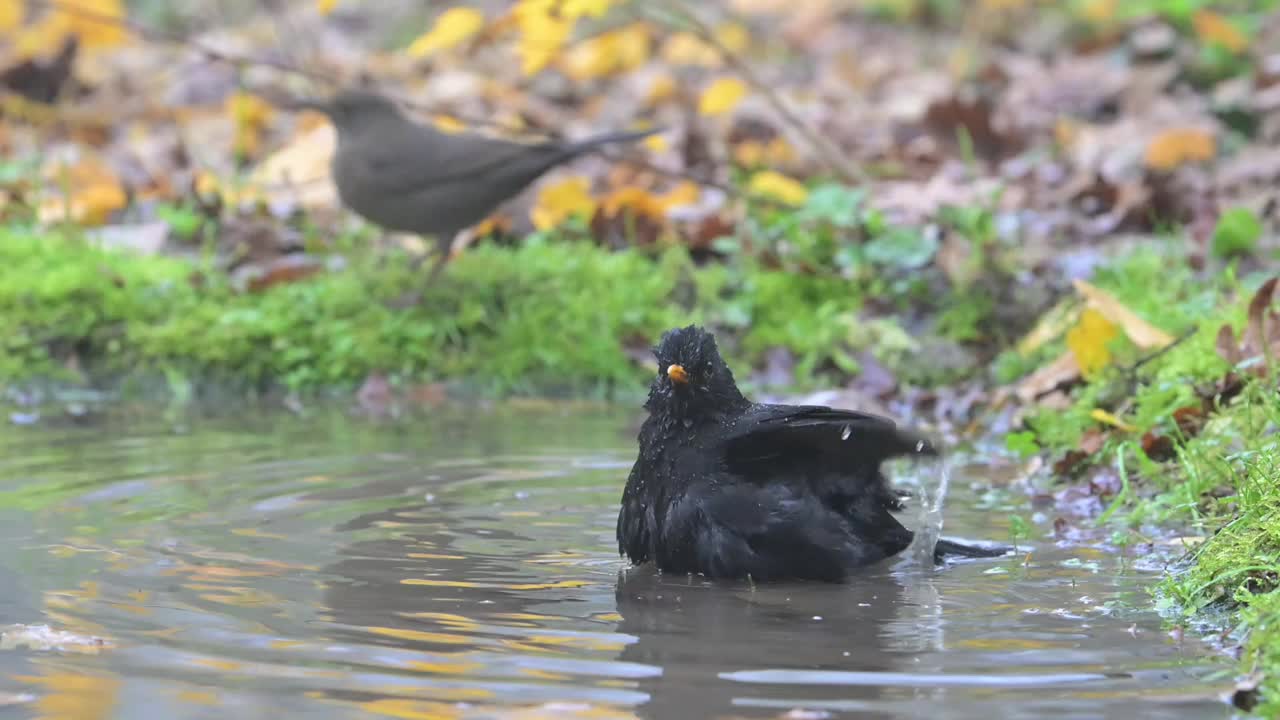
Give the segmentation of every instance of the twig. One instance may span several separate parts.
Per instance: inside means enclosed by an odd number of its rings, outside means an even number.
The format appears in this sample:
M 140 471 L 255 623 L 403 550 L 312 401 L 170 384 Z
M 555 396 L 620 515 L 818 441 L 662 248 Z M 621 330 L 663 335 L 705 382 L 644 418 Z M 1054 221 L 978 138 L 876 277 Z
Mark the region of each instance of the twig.
M 813 129 L 791 109 L 776 91 L 757 74 L 746 61 L 722 43 L 716 35 L 714 30 L 692 12 L 679 4 L 679 0 L 665 0 L 663 4 L 671 14 L 691 26 L 696 35 L 716 50 L 724 60 L 764 98 L 787 124 L 810 145 L 811 154 L 849 184 L 866 182 L 867 176 L 844 156 L 840 149 Z
M 1133 373 L 1146 364 L 1162 356 L 1195 334 L 1198 328 L 1194 326 L 1171 342 L 1140 359 L 1133 363 L 1126 371 L 1130 373 Z

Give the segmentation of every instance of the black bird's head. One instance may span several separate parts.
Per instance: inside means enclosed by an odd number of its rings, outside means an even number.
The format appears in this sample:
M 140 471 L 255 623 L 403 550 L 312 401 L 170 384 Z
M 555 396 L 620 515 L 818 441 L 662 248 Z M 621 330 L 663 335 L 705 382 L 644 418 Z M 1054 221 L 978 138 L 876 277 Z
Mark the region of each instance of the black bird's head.
M 700 327 L 691 325 L 686 327 L 673 329 L 665 333 L 653 351 L 657 360 L 658 374 L 651 385 L 648 401 L 645 406 L 651 413 L 664 412 L 673 418 L 681 420 L 720 415 L 742 410 L 750 404 L 738 390 L 731 371 L 719 353 L 714 336 Z
M 340 138 L 344 135 L 350 136 L 360 132 L 375 132 L 389 124 L 399 124 L 407 121 L 398 108 L 389 98 L 371 91 L 354 89 L 348 89 L 340 92 L 327 101 L 304 101 L 296 103 L 297 107 L 314 110 L 325 114 L 335 126 Z

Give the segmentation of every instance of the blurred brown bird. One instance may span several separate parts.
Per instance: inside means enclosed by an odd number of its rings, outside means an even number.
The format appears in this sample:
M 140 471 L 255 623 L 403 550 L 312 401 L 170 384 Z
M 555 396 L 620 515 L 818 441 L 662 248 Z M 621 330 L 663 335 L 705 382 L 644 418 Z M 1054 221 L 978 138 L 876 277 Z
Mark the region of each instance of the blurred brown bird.
M 550 141 L 526 144 L 470 133 L 449 134 L 411 121 L 387 97 L 365 90 L 344 90 L 328 101 L 298 101 L 292 107 L 317 110 L 328 117 L 337 131 L 337 149 L 330 168 L 341 200 L 350 210 L 385 229 L 435 237 L 439 256 L 429 278 L 434 279 L 446 262 L 452 241 L 459 232 L 479 222 L 550 169 L 609 144 L 632 142 L 661 131 L 657 129 L 610 133 L 578 141 Z

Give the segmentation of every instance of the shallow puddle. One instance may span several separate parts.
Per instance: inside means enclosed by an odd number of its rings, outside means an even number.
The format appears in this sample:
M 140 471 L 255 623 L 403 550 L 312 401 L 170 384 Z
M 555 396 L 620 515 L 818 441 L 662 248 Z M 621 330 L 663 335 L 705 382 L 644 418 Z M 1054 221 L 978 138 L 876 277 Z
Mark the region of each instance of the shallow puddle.
M 1219 696 L 1230 684 L 1230 662 L 1189 637 L 1176 643 L 1147 608 L 1150 578 L 1119 554 L 1031 541 L 1029 556 L 925 568 L 908 556 L 867 572 L 848 585 L 725 586 L 624 568 L 613 539 L 617 503 L 634 451 L 635 413 L 545 409 L 452 413 L 410 423 L 378 423 L 335 412 L 189 421 L 179 430 L 161 421 L 115 417 L 91 427 L 7 427 L 0 430 L 0 623 L 9 638 L 53 638 L 0 645 L 1 717 L 96 718 L 616 717 L 1195 718 L 1230 716 Z M 945 514 L 947 534 L 1007 541 L 1009 507 L 981 507 L 968 479 L 953 478 Z

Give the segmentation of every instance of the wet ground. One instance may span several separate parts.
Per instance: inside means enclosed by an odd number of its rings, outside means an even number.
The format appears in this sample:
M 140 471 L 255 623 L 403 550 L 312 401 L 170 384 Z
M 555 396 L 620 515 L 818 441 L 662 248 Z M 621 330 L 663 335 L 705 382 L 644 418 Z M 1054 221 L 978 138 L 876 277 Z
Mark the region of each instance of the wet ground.
M 85 426 L 0 427 L 0 694 L 0 717 L 91 718 L 329 718 L 568 717 L 1197 718 L 1230 716 L 1219 696 L 1230 684 L 1229 661 L 1191 638 L 1172 639 L 1148 608 L 1151 577 L 1120 552 L 1058 547 L 1043 538 L 1022 544 L 1031 556 L 968 562 L 934 570 L 906 556 L 844 585 L 723 586 L 624 567 L 612 541 L 616 505 L 634 450 L 635 413 L 545 409 L 442 414 L 414 422 L 376 422 L 335 411 L 167 422 L 158 418 L 114 417 Z M 970 486 L 982 477 L 952 477 L 945 515 L 947 535 L 1009 540 L 1009 512 L 1024 509 L 1016 495 L 1000 501 Z M 907 473 L 934 483 L 936 470 L 906 467 Z

